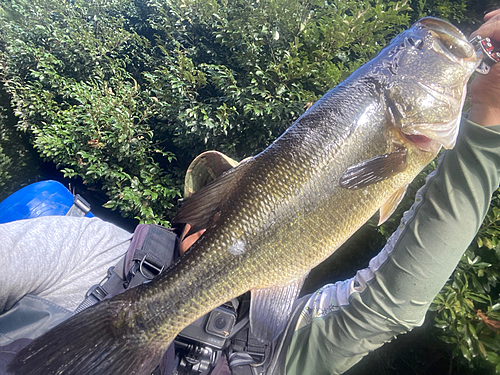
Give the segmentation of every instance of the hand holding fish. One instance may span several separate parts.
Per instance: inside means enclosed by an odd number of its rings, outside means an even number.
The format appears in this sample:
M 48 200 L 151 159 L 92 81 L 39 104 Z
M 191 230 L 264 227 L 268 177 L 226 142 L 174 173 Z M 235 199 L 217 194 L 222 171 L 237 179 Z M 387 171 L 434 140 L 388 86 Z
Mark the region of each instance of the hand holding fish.
M 471 103 L 471 107 L 469 113 L 469 119 L 478 124 L 485 126 L 496 125 L 500 124 L 500 64 L 494 64 L 487 75 L 476 74 L 475 79 L 470 83 Z M 500 8 L 485 15 L 485 23 L 470 36 L 472 38 L 478 35 L 484 38 L 488 37 L 498 46 L 500 46 Z

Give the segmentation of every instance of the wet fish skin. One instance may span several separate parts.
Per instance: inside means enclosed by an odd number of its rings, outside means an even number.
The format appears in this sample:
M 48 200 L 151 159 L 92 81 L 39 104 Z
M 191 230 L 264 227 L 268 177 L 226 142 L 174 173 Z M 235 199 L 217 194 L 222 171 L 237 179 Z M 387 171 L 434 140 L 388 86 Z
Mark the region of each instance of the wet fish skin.
M 167 346 L 184 327 L 219 305 L 251 289 L 252 293 L 251 321 L 253 330 L 268 340 L 277 335 L 288 317 L 287 312 L 308 272 L 332 253 L 381 207 L 389 216 L 407 186 L 423 167 L 434 158 L 441 146 L 452 147 L 455 141 L 467 81 L 480 60 L 458 30 L 443 21 L 427 18 L 400 35 L 376 57 L 319 100 L 278 139 L 262 153 L 236 167 L 193 196 L 174 220 L 191 223 L 194 230 L 208 228 L 198 242 L 173 266 L 154 280 L 94 306 L 68 320 L 35 341 L 18 355 L 9 366 L 13 374 L 148 374 L 153 370 Z

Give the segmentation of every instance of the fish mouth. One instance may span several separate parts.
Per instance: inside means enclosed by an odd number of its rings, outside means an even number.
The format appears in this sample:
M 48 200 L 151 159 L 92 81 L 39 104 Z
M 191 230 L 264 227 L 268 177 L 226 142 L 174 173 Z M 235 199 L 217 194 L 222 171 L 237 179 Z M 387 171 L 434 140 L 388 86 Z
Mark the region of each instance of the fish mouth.
M 474 46 L 470 43 L 462 32 L 456 27 L 450 23 L 441 19 L 430 17 L 425 17 L 418 21 L 414 26 L 424 26 L 433 37 L 435 42 L 433 47 L 436 52 L 441 54 L 453 61 L 463 66 L 468 68 L 467 70 L 471 69 L 471 73 L 476 69 L 480 62 L 483 54 L 479 51 L 475 50 Z
M 423 151 L 432 152 L 438 152 L 443 146 L 446 150 L 455 147 L 459 126 L 458 128 L 459 122 L 457 119 L 455 126 L 448 126 L 442 128 L 444 129 L 440 132 L 433 131 L 431 135 L 426 135 L 420 132 L 416 131 L 412 133 L 406 133 L 401 130 L 401 135 L 408 141 L 418 148 Z
M 410 127 L 406 127 L 400 130 L 403 137 L 424 151 L 434 151 L 443 147 L 446 149 L 451 149 L 455 146 L 458 135 L 461 115 L 461 110 L 456 117 L 447 122 L 439 123 L 427 123 L 415 124 Z

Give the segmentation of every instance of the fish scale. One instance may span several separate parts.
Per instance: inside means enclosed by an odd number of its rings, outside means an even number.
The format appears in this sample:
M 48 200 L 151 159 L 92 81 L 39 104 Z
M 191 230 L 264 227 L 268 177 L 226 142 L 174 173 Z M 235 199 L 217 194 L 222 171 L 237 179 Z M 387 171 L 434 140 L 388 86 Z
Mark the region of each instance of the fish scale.
M 458 29 L 444 21 L 426 17 L 398 36 L 377 56 L 324 96 L 296 121 L 288 130 L 262 153 L 240 164 L 197 192 L 187 200 L 173 222 L 191 224 L 191 231 L 206 229 L 202 236 L 175 264 L 152 281 L 88 308 L 42 336 L 18 354 L 9 367 L 14 374 L 132 374 L 149 375 L 159 361 L 165 349 L 182 329 L 218 306 L 251 290 L 250 321 L 252 333 L 263 340 L 273 340 L 280 334 L 289 317 L 292 305 L 309 270 L 329 256 L 380 208 L 382 221 L 395 209 L 407 186 L 423 167 L 435 157 L 441 146 L 454 147 L 467 80 L 480 62 L 480 57 Z

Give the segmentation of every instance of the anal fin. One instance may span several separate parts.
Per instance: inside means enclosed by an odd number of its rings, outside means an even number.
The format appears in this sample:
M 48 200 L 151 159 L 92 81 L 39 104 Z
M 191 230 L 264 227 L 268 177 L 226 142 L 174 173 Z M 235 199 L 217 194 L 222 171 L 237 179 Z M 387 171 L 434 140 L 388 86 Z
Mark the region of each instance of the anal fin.
M 406 185 L 395 191 L 383 205 L 381 205 L 378 225 L 380 226 L 382 224 L 389 218 L 396 209 L 399 204 L 403 198 L 406 192 L 408 185 Z
M 308 273 L 301 277 L 294 279 L 284 285 L 280 285 L 262 289 L 251 289 L 250 316 L 250 321 L 251 333 L 261 341 L 266 342 L 276 339 L 285 327 L 291 315 L 293 304 L 297 297 Z

